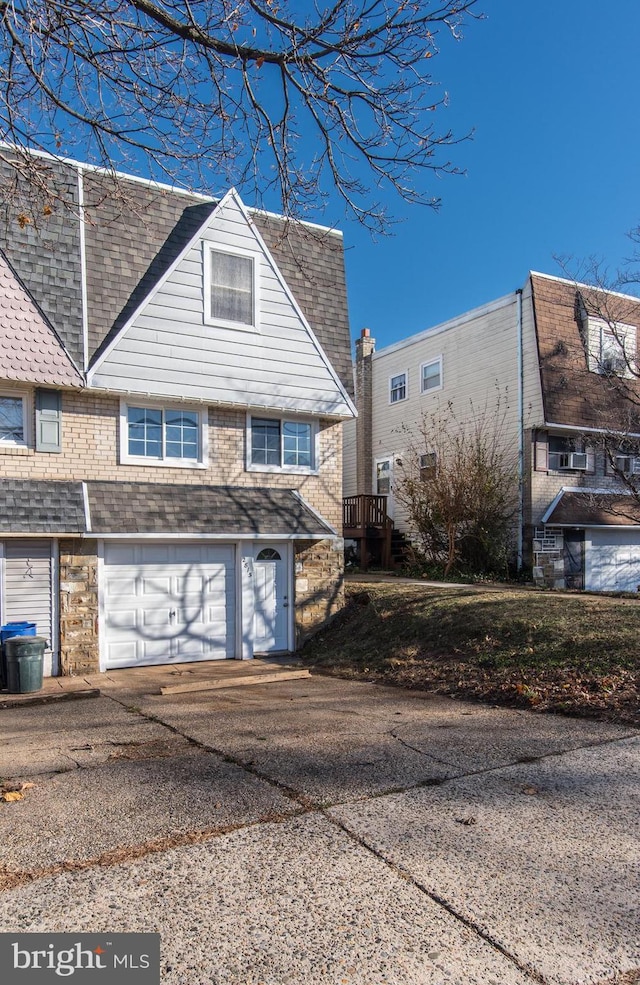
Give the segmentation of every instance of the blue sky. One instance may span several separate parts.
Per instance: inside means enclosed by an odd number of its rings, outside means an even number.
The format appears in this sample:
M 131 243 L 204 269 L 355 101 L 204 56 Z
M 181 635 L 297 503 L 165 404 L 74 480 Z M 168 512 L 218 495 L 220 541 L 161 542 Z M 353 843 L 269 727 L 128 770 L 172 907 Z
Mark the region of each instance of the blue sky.
M 379 348 L 521 287 L 529 269 L 562 274 L 553 256 L 564 255 L 579 261 L 594 254 L 615 268 L 633 249 L 625 233 L 640 223 L 640 76 L 637 51 L 640 40 L 640 1 L 620 0 L 609 9 L 599 0 L 485 0 L 486 21 L 468 26 L 462 43 L 445 46 L 433 64 L 433 73 L 450 95 L 450 107 L 440 115 L 440 129 L 450 126 L 457 134 L 475 129 L 473 140 L 453 149 L 456 163 L 467 170 L 466 176 L 438 179 L 434 192 L 443 199 L 440 211 L 391 203 L 403 221 L 394 227 L 392 235 L 373 241 L 369 233 L 355 225 L 342 223 L 345 241 L 352 335 L 357 338 L 362 327 L 369 327 Z

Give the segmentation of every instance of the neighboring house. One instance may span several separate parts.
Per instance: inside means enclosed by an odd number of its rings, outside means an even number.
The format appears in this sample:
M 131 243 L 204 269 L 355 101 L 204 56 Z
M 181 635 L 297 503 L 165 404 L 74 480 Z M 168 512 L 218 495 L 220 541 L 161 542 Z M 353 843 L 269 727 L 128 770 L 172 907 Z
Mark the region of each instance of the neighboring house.
M 625 295 L 605 292 L 547 275 L 531 273 L 521 290 L 378 351 L 367 329 L 356 343 L 355 381 L 359 418 L 344 425 L 345 536 L 357 534 L 348 518 L 375 497 L 382 495 L 397 529 L 412 534 L 406 516 L 394 502 L 394 483 L 402 469 L 402 459 L 417 434 L 422 415 L 442 411 L 463 422 L 471 414 L 493 413 L 498 405 L 503 440 L 515 450 L 521 479 L 520 512 L 514 540 L 514 560 L 531 567 L 536 582 L 556 587 L 636 591 L 640 586 L 640 511 L 626 489 L 621 473 L 640 474 L 640 460 L 625 447 L 635 400 L 640 400 L 640 385 L 635 374 L 636 333 L 640 330 L 640 301 Z M 431 449 L 423 448 L 423 465 L 429 469 Z
M 51 643 L 45 672 L 71 674 L 144 664 L 225 658 L 292 650 L 342 605 L 341 474 L 341 422 L 354 414 L 342 238 L 337 232 L 247 209 L 233 189 L 218 201 L 147 182 L 41 157 L 60 194 L 31 215 L 17 191 L 0 229 L 0 621 L 32 620 Z

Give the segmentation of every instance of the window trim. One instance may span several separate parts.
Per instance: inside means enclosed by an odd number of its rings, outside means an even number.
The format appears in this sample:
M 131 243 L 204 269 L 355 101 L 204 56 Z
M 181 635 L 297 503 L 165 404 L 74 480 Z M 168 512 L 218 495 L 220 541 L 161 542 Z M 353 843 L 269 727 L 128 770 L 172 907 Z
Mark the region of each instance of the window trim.
M 421 395 L 426 394 L 430 394 L 438 392 L 442 390 L 444 385 L 443 376 L 443 357 L 441 353 L 440 355 L 432 359 L 426 361 L 420 364 L 420 391 Z M 439 372 L 440 382 L 438 386 L 426 389 L 424 386 L 424 369 L 435 364 L 439 364 Z
M 313 475 L 319 475 L 319 457 L 318 446 L 319 424 L 317 419 L 293 415 L 273 415 L 267 411 L 261 412 L 247 412 L 245 438 L 245 469 L 249 472 Z M 253 464 L 252 459 L 252 419 L 274 421 L 280 425 L 280 465 L 266 464 Z M 311 455 L 311 463 L 310 467 L 300 466 L 290 466 L 282 464 L 283 450 L 283 434 L 282 423 L 296 423 L 309 424 L 311 429 L 310 437 Z
M 203 277 L 204 305 L 204 323 L 245 332 L 260 332 L 259 315 L 259 279 L 260 255 L 251 251 L 241 250 L 235 247 L 218 244 L 208 241 L 203 241 Z M 219 253 L 251 260 L 253 275 L 253 320 L 251 324 L 213 317 L 211 309 L 211 283 L 212 257 L 214 253 Z
M 402 370 L 389 376 L 388 381 L 388 397 L 389 405 L 392 406 L 398 403 L 405 402 L 409 397 L 409 374 L 408 370 Z M 393 397 L 392 381 L 402 376 L 404 377 L 404 396 L 394 400 Z
M 21 449 L 34 447 L 31 439 L 32 431 L 31 394 L 21 390 L 13 390 L 9 388 L 4 388 L 0 390 L 0 398 L 5 398 L 20 399 L 22 402 L 22 415 L 23 437 L 22 441 L 11 440 L 0 438 L 0 451 L 3 449 Z
M 119 437 L 120 441 L 119 454 L 119 464 L 163 468 L 179 468 L 202 469 L 208 467 L 208 410 L 206 406 L 167 401 L 155 401 L 130 399 L 120 401 L 120 408 Z M 161 410 L 163 414 L 163 436 L 165 427 L 164 416 L 165 411 L 185 411 L 196 414 L 198 419 L 198 459 L 164 458 L 160 459 L 129 454 L 128 412 L 129 408 L 139 408 L 155 410 Z

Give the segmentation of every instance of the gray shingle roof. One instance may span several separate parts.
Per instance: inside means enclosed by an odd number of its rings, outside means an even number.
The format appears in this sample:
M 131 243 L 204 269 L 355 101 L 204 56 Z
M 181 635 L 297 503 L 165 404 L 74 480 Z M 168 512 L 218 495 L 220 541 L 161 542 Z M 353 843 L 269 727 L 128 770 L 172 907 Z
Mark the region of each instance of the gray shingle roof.
M 50 534 L 61 533 L 82 533 L 85 529 L 85 518 L 81 483 L 54 481 L 38 481 L 14 479 L 0 479 L 0 533 Z
M 286 537 L 291 536 L 322 539 L 335 532 L 323 521 L 290 490 L 280 489 L 179 485 L 164 483 L 89 482 L 87 486 L 91 531 L 87 530 L 82 483 L 74 482 L 0 479 L 0 533 L 47 534 L 65 533 L 116 534 L 145 534 L 226 535 L 230 539 L 240 535 Z
M 333 531 L 289 490 L 261 488 L 245 488 L 179 485 L 155 483 L 90 482 L 87 484 L 92 533 L 100 534 L 165 534 L 170 533 L 193 534 L 251 535 L 288 536 L 293 535 L 322 538 L 332 535 Z
M 126 319 L 151 288 L 215 204 L 194 195 L 151 186 L 147 183 L 109 176 L 88 170 L 84 172 L 85 234 L 88 333 L 90 356 L 95 356 L 109 334 Z M 50 322 L 77 363 L 82 364 L 82 311 L 80 225 L 77 206 L 78 172 L 75 166 L 53 161 L 45 163 L 59 192 L 36 219 L 22 224 L 18 218 L 25 207 L 18 193 L 0 216 L 0 247 Z M 338 235 L 256 212 L 251 215 L 300 307 L 348 393 L 353 394 L 350 341 L 342 238 Z M 10 184 L 13 174 L 6 163 L 0 160 L 0 180 Z
M 631 495 L 620 495 L 597 492 L 577 492 L 564 492 L 546 522 L 548 525 L 595 526 L 610 525 L 617 526 L 640 525 L 640 507 Z
M 61 343 L 28 294 L 0 251 L 0 372 L 4 380 L 41 384 L 83 386 L 82 378 L 65 351 Z

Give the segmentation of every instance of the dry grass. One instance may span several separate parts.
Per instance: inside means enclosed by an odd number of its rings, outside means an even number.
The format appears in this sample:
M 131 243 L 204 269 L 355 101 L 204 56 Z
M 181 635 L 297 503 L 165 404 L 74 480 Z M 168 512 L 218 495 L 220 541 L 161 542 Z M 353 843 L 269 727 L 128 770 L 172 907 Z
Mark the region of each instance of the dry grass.
M 404 583 L 355 583 L 348 585 L 348 607 L 340 618 L 305 647 L 302 656 L 311 665 L 342 676 L 363 678 L 498 703 L 597 717 L 640 725 L 639 683 L 640 679 L 640 600 L 554 594 L 517 589 L 438 588 Z

